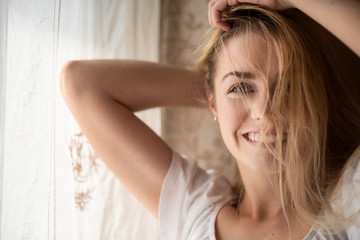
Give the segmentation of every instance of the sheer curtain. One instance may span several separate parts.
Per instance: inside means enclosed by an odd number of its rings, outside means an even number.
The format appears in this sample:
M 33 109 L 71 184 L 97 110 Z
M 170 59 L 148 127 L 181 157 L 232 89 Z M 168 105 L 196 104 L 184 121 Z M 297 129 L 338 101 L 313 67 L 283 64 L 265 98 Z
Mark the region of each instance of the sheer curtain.
M 4 148 L 4 123 L 5 117 L 4 119 L 5 109 L 5 82 L 6 72 L 5 64 L 6 58 L 6 44 L 7 24 L 7 8 L 6 1 L 0 0 L 0 217 L 2 212 L 1 206 L 2 208 L 2 204 L 3 174 L 3 160 L 4 154 L 3 156 Z M 1 217 L 0 219 L 0 227 L 1 225 Z M 0 229 L 0 237 L 1 235 L 1 227 Z
M 0 127 L 4 126 L 4 141 L 0 141 L 0 150 L 3 143 L 3 176 L 1 223 L 1 239 L 158 239 L 158 227 L 156 221 L 106 168 L 96 156 L 67 109 L 59 93 L 58 86 L 59 73 L 63 64 L 70 59 L 117 58 L 137 59 L 158 61 L 160 26 L 160 0 L 51 0 L 47 1 L 41 0 L 1 0 L 1 31 L 0 50 L 1 90 L 6 89 L 0 99 L 1 108 Z M 160 135 L 160 109 L 139 113 L 139 116 Z

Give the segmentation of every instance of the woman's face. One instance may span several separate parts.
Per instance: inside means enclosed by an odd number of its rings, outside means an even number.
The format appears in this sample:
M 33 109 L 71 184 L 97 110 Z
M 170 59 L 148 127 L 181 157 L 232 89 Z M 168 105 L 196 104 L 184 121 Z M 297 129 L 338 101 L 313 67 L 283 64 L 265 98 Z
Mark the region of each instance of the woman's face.
M 261 42 L 259 36 L 255 34 L 251 38 L 252 59 L 252 63 L 262 70 L 264 70 L 264 75 L 260 76 L 249 63 L 246 53 L 245 37 L 241 36 L 237 36 L 229 40 L 218 56 L 214 78 L 215 84 L 214 95 L 210 96 L 210 108 L 218 119 L 222 136 L 227 147 L 232 154 L 237 159 L 238 164 L 242 164 L 257 170 L 265 171 L 264 167 L 268 165 L 271 157 L 269 152 L 265 147 L 264 142 L 273 145 L 276 138 L 276 133 L 273 127 L 266 131 L 262 130 L 265 124 L 269 122 L 267 109 L 268 89 L 272 89 L 277 77 L 277 63 L 275 58 L 268 58 L 268 50 L 265 44 Z

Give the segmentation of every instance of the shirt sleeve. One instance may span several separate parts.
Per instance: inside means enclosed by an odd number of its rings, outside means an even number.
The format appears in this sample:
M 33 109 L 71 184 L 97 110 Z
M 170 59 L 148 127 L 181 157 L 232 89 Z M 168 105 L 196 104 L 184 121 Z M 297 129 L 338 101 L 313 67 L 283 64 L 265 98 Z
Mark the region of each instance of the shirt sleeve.
M 354 169 L 350 170 L 348 177 L 346 180 L 346 184 L 343 189 L 341 197 L 342 197 L 342 202 L 348 207 L 344 214 L 347 216 L 355 216 L 353 225 L 346 229 L 346 232 L 350 240 L 351 239 L 360 239 L 360 157 L 355 165 Z
M 171 164 L 164 181 L 161 193 L 159 207 L 159 216 L 160 240 L 188 240 L 215 239 L 215 223 L 216 217 L 221 208 L 232 199 L 231 186 L 225 177 L 213 170 L 204 170 L 198 167 L 196 162 L 180 155 L 174 152 Z
M 340 211 L 344 216 L 348 217 L 353 216 L 352 220 L 354 223 L 346 228 L 342 231 L 331 236 L 331 232 L 326 230 L 327 234 L 328 235 L 324 235 L 321 231 L 314 229 L 309 233 L 313 233 L 312 236 L 304 239 L 305 240 L 311 239 L 312 240 L 345 240 L 360 239 L 360 174 L 360 159 L 357 159 L 355 166 L 350 167 L 344 174 L 342 181 L 342 187 L 337 197 L 332 204 L 332 205 L 336 211 Z

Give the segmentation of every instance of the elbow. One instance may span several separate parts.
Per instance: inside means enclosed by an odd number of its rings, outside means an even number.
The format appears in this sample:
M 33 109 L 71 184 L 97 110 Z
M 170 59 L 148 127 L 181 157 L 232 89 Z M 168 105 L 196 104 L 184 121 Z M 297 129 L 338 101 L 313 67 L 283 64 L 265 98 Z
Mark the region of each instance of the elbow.
M 60 91 L 64 99 L 68 102 L 68 100 L 75 98 L 81 91 L 83 83 L 82 84 L 84 77 L 84 71 L 82 65 L 82 61 L 70 61 L 66 63 L 63 65 L 60 75 L 60 80 L 59 85 Z

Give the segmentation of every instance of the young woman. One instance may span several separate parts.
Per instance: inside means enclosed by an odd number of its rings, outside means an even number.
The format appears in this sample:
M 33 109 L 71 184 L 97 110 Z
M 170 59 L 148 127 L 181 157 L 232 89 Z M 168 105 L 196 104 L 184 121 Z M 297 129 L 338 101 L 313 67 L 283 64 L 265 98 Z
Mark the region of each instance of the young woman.
M 209 18 L 212 25 L 223 29 L 216 30 L 204 48 L 203 54 L 199 61 L 198 71 L 190 71 L 147 62 L 112 60 L 74 61 L 68 63 L 63 69 L 61 79 L 61 90 L 70 109 L 98 155 L 139 200 L 160 220 L 160 239 L 358 239 L 360 235 L 358 227 L 360 203 L 356 195 L 359 191 L 360 170 L 357 166 L 360 156 L 360 105 L 353 86 L 359 83 L 332 60 L 329 41 L 321 33 L 318 40 L 308 33 L 321 31 L 315 25 L 312 30 L 307 28 L 308 19 L 299 12 L 292 13 L 293 17 L 285 17 L 267 7 L 278 9 L 297 7 L 324 25 L 360 57 L 359 34 L 360 3 L 356 1 L 299 1 L 294 4 L 289 1 L 252 1 L 266 6 L 240 4 L 236 1 L 215 0 L 209 3 Z M 195 162 L 172 151 L 166 143 L 134 116 L 133 112 L 160 106 L 185 106 L 200 107 L 203 100 L 207 100 L 211 111 L 218 122 L 224 142 L 236 160 L 241 177 L 238 190 L 235 194 L 226 179 L 215 171 L 205 171 L 199 168 Z M 328 23 L 327 17 L 337 13 L 343 22 Z M 344 196 L 346 191 L 354 194 Z M 195 95 L 194 90 L 203 90 Z

